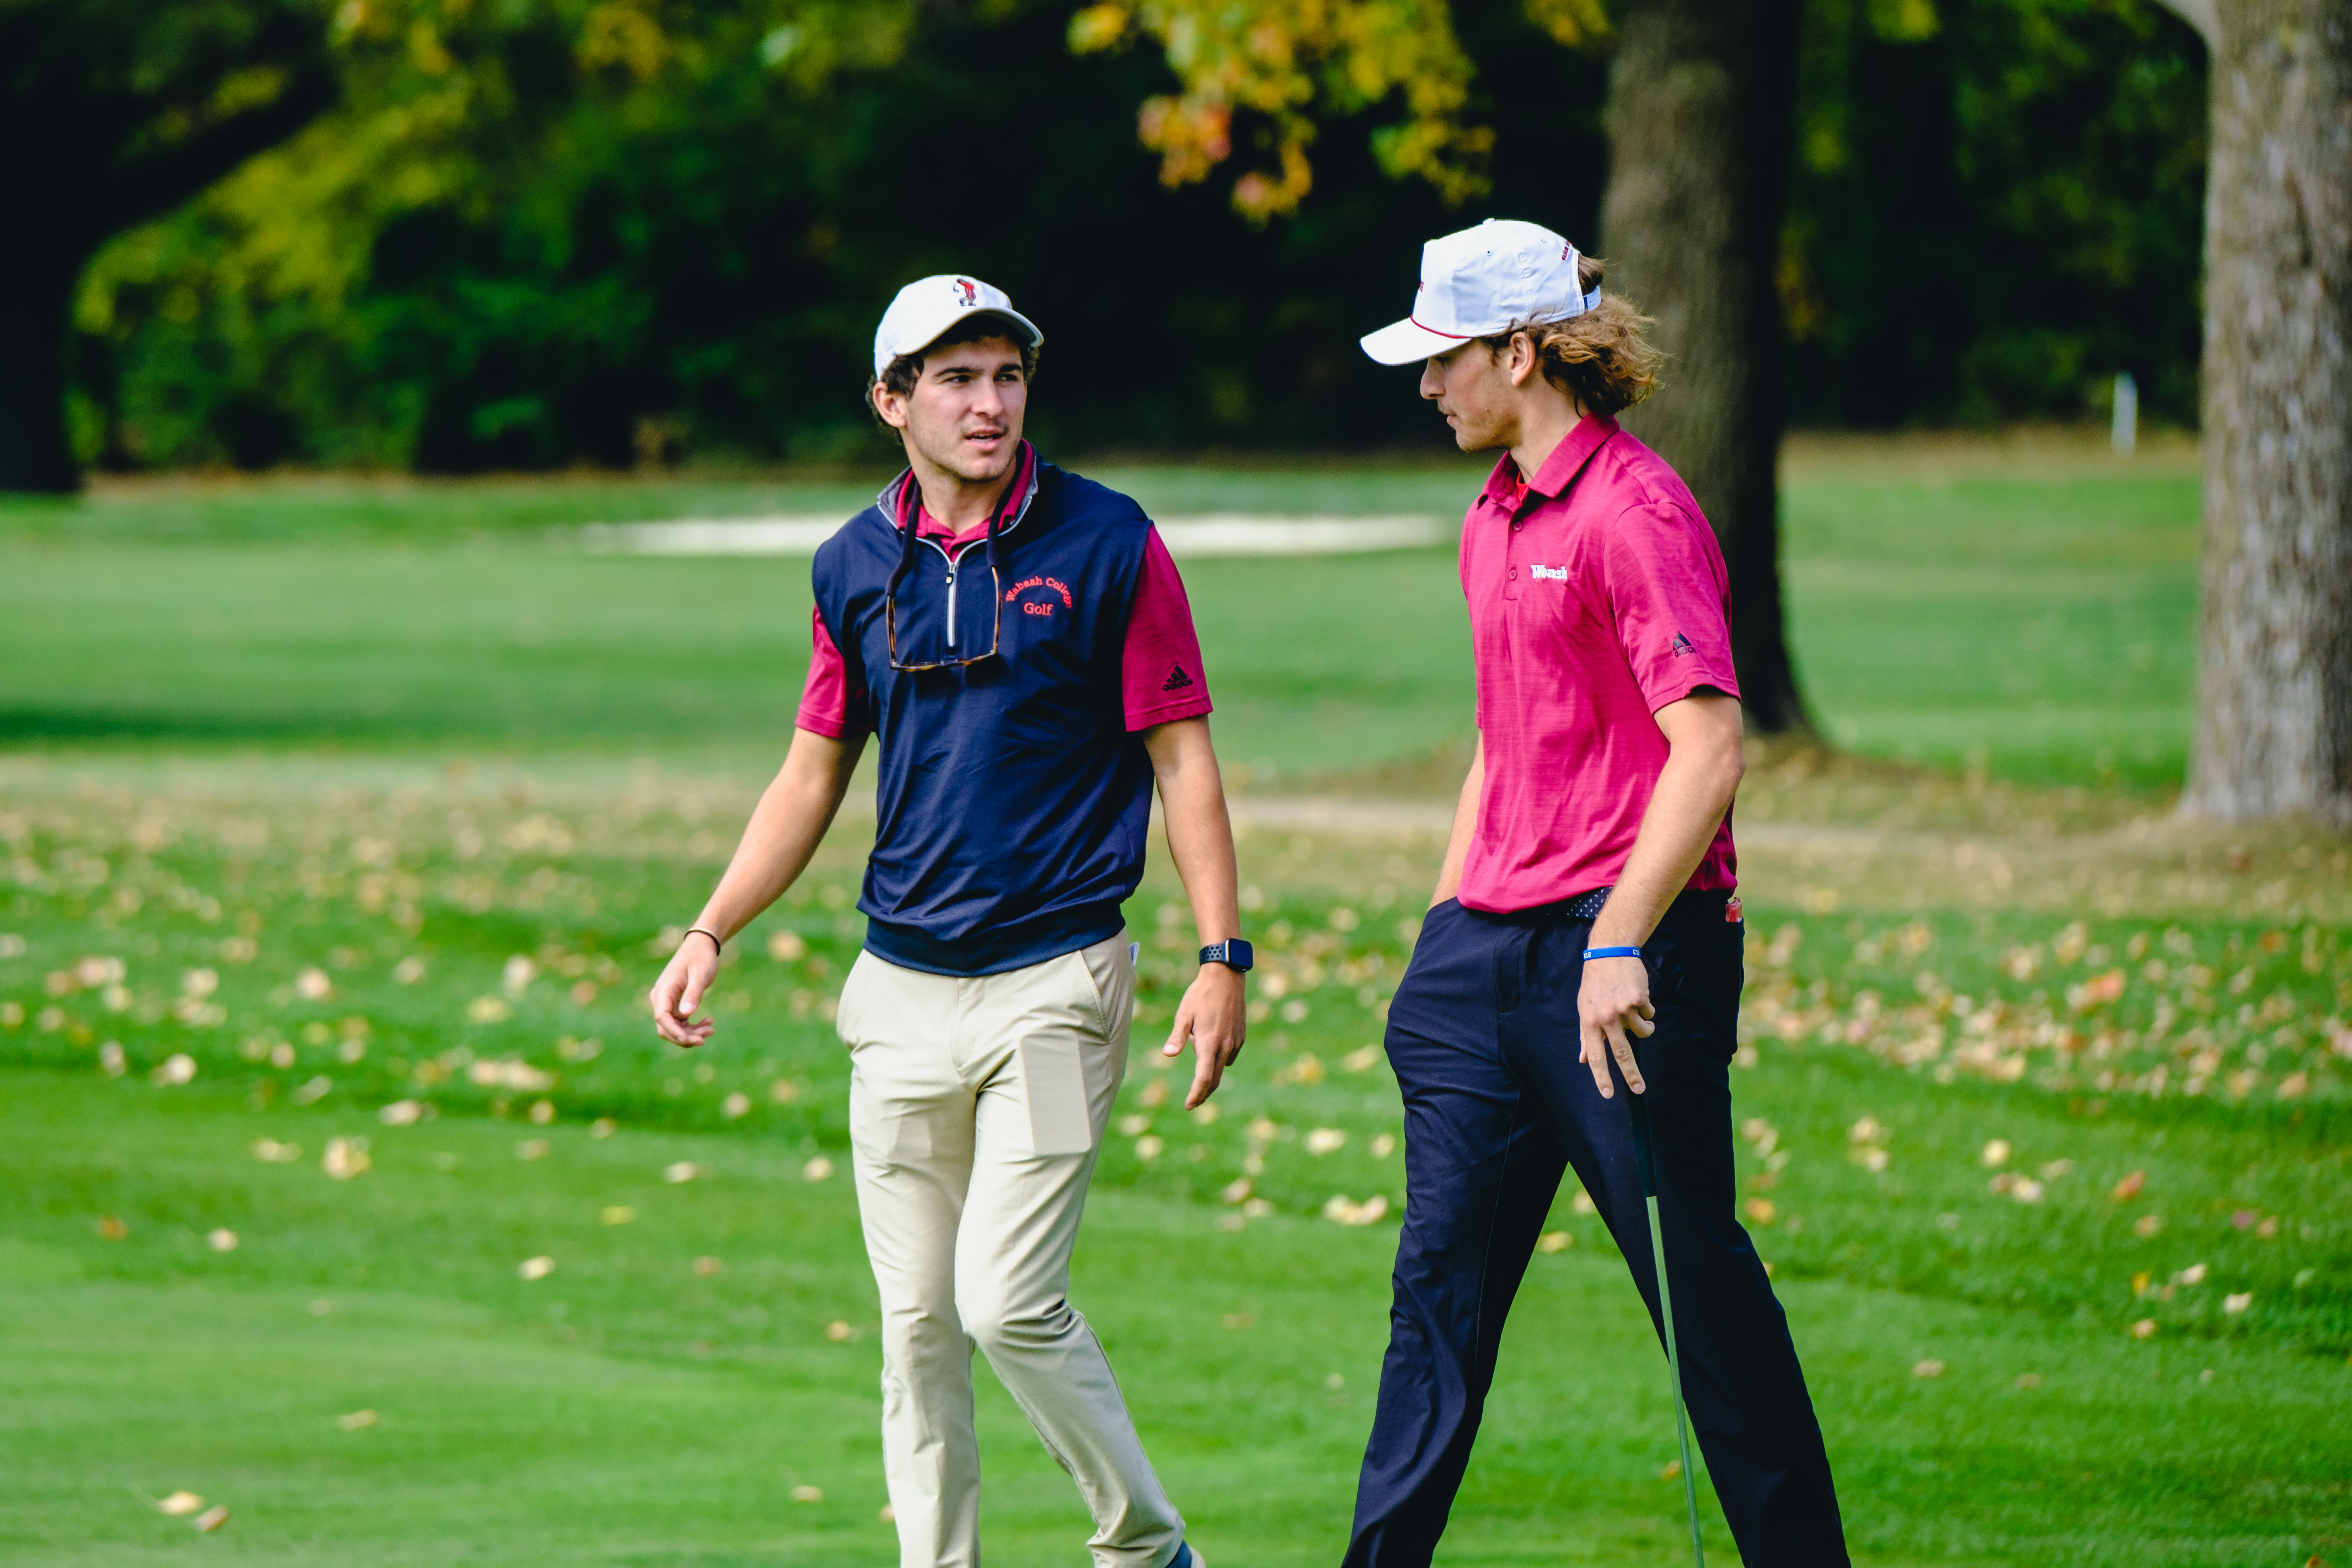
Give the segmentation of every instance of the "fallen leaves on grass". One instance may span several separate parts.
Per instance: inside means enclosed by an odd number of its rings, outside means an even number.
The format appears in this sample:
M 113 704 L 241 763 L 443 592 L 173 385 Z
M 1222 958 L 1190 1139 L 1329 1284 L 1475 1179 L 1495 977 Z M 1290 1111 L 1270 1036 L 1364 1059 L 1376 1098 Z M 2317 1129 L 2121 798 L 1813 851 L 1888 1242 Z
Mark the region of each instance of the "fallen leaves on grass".
M 726 1096 L 721 1104 L 722 1115 L 729 1120 L 739 1120 L 750 1112 L 752 1101 L 747 1094 L 738 1091 Z
M 1370 1152 L 1374 1159 L 1385 1159 L 1394 1152 L 1397 1146 L 1397 1140 L 1393 1134 L 1383 1132 L 1374 1136 L 1369 1147 Z
M 425 1118 L 427 1109 L 423 1102 L 414 1100 L 401 1100 L 385 1104 L 378 1110 L 378 1120 L 384 1126 L 404 1126 L 414 1125 Z
M 1777 1216 L 1776 1205 L 1768 1199 L 1757 1197 L 1747 1200 L 1742 1205 L 1742 1211 L 1748 1223 L 1761 1226 L 1768 1226 L 1773 1224 Z
M 239 1237 L 232 1230 L 224 1227 L 214 1229 L 208 1233 L 206 1239 L 208 1247 L 215 1252 L 225 1253 L 236 1250 L 239 1244 Z
M 303 968 L 295 980 L 295 994 L 303 1001 L 319 1002 L 332 998 L 334 988 L 331 981 L 322 969 L 314 966 Z
M 130 1232 L 126 1223 L 118 1217 L 107 1215 L 98 1221 L 97 1229 L 100 1238 L 110 1241 L 120 1241 L 125 1239 Z
M 830 1342 L 837 1343 L 848 1342 L 855 1336 L 855 1331 L 847 1321 L 838 1320 L 827 1324 L 824 1331 L 824 1337 Z
M 2252 1291 L 2227 1294 L 2224 1299 L 2223 1307 L 2225 1313 L 2234 1316 L 2243 1313 L 2251 1307 L 2253 1298 Z
M 1911 1373 L 1915 1379 L 1939 1379 L 1947 1371 L 1946 1364 L 1943 1361 L 1935 1359 L 1924 1359 L 1915 1363 Z
M 1324 1218 L 1347 1226 L 1364 1226 L 1376 1223 L 1388 1214 L 1390 1205 L 1386 1195 L 1375 1194 L 1359 1204 L 1344 1194 L 1336 1194 L 1323 1205 L 1321 1212 Z
M 517 1058 L 477 1061 L 467 1064 L 467 1074 L 468 1080 L 477 1087 L 501 1088 L 522 1092 L 541 1093 L 553 1088 L 557 1080 L 553 1073 L 535 1068 Z
M 1348 1141 L 1348 1134 L 1342 1130 L 1326 1127 L 1314 1129 L 1307 1133 L 1304 1142 L 1306 1152 L 1311 1155 L 1319 1156 L 1334 1152 L 1344 1147 Z
M 2140 1340 L 2148 1340 L 2157 1336 L 2158 1325 L 2154 1319 L 2142 1319 L 2132 1323 L 2128 1331 L 2131 1337 Z
M 793 1488 L 790 1496 L 793 1502 L 803 1504 L 815 1504 L 824 1502 L 825 1495 L 822 1489 L 810 1485 L 801 1485 Z
M 337 1426 L 345 1431 L 357 1431 L 372 1427 L 377 1425 L 380 1419 L 379 1413 L 370 1407 L 336 1416 Z
M 168 1516 L 182 1517 L 194 1513 L 204 1508 L 205 1500 L 203 1496 L 185 1490 L 176 1490 L 167 1496 L 155 1501 L 156 1510 Z
M 617 1122 L 609 1118 L 600 1118 L 592 1122 L 589 1130 L 591 1137 L 599 1140 L 609 1138 L 617 1131 Z
M 340 1181 L 353 1179 L 371 1168 L 368 1140 L 358 1137 L 339 1137 L 329 1140 L 322 1156 L 320 1168 L 330 1178 Z
M 666 1166 L 663 1173 L 665 1181 L 672 1184 L 681 1184 L 692 1182 L 705 1173 L 704 1168 L 695 1162 L 679 1161 Z M 804 1166 L 803 1176 L 807 1180 Z
M 2032 1390 L 2041 1387 L 2043 1380 L 2042 1374 L 2032 1373 L 2020 1374 L 2016 1381 L 2016 1386 L 2022 1390 Z
M 803 1182 L 814 1183 L 828 1180 L 835 1170 L 829 1157 L 819 1155 L 811 1159 L 803 1166 L 801 1175 Z
M 1980 1156 L 1980 1163 L 1987 1168 L 1998 1168 L 2005 1164 L 2010 1158 L 2012 1152 L 2011 1143 L 2005 1139 L 1995 1138 L 1988 1141 L 1983 1147 Z
M 2142 1215 L 2133 1223 L 2134 1234 L 2142 1238 L 2153 1237 L 2160 1232 L 2163 1223 L 2161 1215 L 2154 1213 L 2150 1213 Z
M 1566 1251 L 1574 1245 L 1574 1237 L 1567 1231 L 1549 1231 L 1539 1236 L 1536 1247 L 1539 1253 L 1555 1254 Z
M 2136 1169 L 2118 1181 L 2110 1191 L 2110 1201 L 2118 1204 L 2127 1203 L 2140 1195 L 2145 1186 L 2146 1173 L 2144 1170 Z
M 1662 1468 L 1660 1474 L 1661 1479 L 1670 1481 L 1677 1479 L 1681 1476 L 1683 1468 L 1680 1459 L 1674 1459 L 1667 1462 Z
M 600 1221 L 608 1227 L 632 1224 L 638 1215 L 634 1207 L 627 1205 L 608 1205 L 601 1209 Z
M 552 1257 L 542 1255 L 524 1259 L 518 1267 L 519 1277 L 527 1281 L 535 1281 L 545 1279 L 554 1271 L 556 1265 Z
M 693 1271 L 697 1276 L 707 1278 L 718 1275 L 723 1267 L 720 1259 L 711 1256 L 698 1257 L 693 1263 Z
M 203 1533 L 211 1533 L 220 1530 L 230 1519 L 230 1510 L 226 1505 L 216 1504 L 196 1516 L 191 1522 L 196 1531 Z
M 151 1080 L 159 1086 L 169 1087 L 184 1086 L 197 1076 L 198 1068 L 194 1058 L 185 1053 L 173 1053 L 150 1072 Z

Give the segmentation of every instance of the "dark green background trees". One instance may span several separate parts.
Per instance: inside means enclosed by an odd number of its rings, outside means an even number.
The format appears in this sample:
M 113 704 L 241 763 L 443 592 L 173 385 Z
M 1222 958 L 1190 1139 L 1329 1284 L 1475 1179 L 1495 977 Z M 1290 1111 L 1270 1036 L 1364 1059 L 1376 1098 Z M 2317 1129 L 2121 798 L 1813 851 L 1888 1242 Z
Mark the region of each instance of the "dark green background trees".
M 1351 447 L 1429 438 L 1414 401 L 1353 350 L 1354 336 L 1398 311 L 1423 237 L 1491 212 L 1540 218 L 1589 243 L 1608 172 L 1605 57 L 1564 47 L 1515 6 L 1455 6 L 1453 26 L 1475 68 L 1465 121 L 1491 130 L 1490 195 L 1449 209 L 1427 183 L 1384 174 L 1370 146 L 1392 105 L 1321 123 L 1312 187 L 1295 216 L 1249 223 L 1215 184 L 1167 189 L 1136 132 L 1137 105 L 1176 84 L 1154 45 L 1073 53 L 1068 4 L 906 7 L 695 4 L 354 0 L 322 12 L 343 97 L 324 120 L 173 216 L 116 238 L 83 279 L 71 335 L 73 442 L 81 459 L 110 466 L 368 462 L 446 471 L 732 455 L 759 459 L 869 458 L 877 452 L 856 401 L 874 318 L 898 281 L 929 269 L 971 268 L 1035 306 L 1050 334 L 1039 434 L 1068 447 Z M 1790 330 L 1788 404 L 1801 423 L 1873 426 L 2081 416 L 2129 368 L 2156 416 L 2193 420 L 2204 88 L 2201 47 L 2187 26 L 2138 0 L 1806 0 L 1781 294 Z M 1261 155 L 1274 127 L 1235 113 L 1235 163 Z

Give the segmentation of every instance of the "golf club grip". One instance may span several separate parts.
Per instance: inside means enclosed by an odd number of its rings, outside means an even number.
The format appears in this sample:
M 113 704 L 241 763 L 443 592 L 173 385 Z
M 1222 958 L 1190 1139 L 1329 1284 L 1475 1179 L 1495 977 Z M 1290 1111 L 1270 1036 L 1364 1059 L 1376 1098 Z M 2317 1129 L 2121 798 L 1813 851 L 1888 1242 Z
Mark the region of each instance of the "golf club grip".
M 1632 1093 L 1629 1085 L 1628 1098 L 1633 1143 L 1643 1194 L 1646 1197 L 1655 1197 L 1659 1191 L 1656 1177 L 1654 1150 L 1647 1093 Z M 1638 1045 L 1633 1047 L 1637 1068 L 1642 1067 L 1640 1048 Z M 1646 1087 L 1649 1075 L 1644 1071 L 1643 1076 Z

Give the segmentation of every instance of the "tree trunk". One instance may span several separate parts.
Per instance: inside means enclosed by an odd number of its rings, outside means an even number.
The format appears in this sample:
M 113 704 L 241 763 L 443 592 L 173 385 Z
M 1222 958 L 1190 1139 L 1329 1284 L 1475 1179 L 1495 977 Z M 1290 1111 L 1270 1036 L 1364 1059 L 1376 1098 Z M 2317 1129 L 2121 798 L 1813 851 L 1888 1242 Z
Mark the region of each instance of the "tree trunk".
M 1632 0 L 1621 9 L 1608 115 L 1613 164 L 1602 208 L 1602 246 L 1610 279 L 1657 319 L 1656 340 L 1668 353 L 1663 390 L 1625 422 L 1677 468 L 1716 530 L 1731 575 L 1733 652 L 1749 727 L 1769 734 L 1811 729 L 1786 644 L 1779 558 L 1777 468 L 1782 415 L 1778 260 L 1792 124 L 1798 12 L 1796 0 Z
M 69 492 L 79 487 L 79 471 L 68 438 L 64 415 L 68 335 L 77 264 L 26 247 L 0 247 L 0 491 Z
M 2352 14 L 2340 0 L 2223 0 L 2213 21 L 2202 383 L 2204 530 L 2198 721 L 2186 809 L 2227 820 L 2303 812 L 2352 822 Z

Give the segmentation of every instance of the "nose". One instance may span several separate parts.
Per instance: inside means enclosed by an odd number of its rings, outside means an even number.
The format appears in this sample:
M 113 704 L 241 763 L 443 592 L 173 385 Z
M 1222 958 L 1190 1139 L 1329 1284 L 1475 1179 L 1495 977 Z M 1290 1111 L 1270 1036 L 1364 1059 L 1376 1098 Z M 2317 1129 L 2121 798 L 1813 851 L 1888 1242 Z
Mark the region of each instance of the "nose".
M 1419 385 L 1419 394 L 1426 399 L 1433 400 L 1442 396 L 1444 390 L 1442 368 L 1438 358 L 1433 356 L 1426 363 Z

